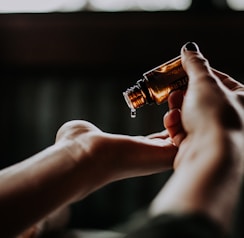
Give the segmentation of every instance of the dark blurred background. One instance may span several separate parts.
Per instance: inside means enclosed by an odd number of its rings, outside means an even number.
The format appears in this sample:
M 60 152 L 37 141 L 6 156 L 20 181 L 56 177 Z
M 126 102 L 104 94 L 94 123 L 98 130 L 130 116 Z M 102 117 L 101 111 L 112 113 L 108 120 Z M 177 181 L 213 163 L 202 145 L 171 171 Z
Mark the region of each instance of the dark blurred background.
M 134 84 L 142 75 L 146 71 L 180 54 L 180 47 L 188 41 L 193 41 L 197 42 L 201 50 L 209 60 L 212 66 L 231 75 L 236 79 L 243 82 L 244 76 L 243 56 L 244 52 L 244 7 L 240 10 L 231 8 L 227 1 L 215 0 L 193 0 L 185 10 L 165 9 L 137 10 L 111 10 L 91 9 L 89 4 L 81 9 L 71 11 L 31 12 L 18 11 L 2 12 L 0 16 L 0 56 L 1 88 L 0 100 L 1 112 L 0 132 L 1 138 L 1 155 L 0 166 L 3 168 L 26 158 L 54 143 L 56 131 L 64 122 L 74 119 L 82 119 L 90 121 L 103 130 L 108 132 L 135 135 L 146 135 L 163 129 L 162 120 L 163 115 L 167 110 L 167 104 L 156 106 L 146 106 L 137 111 L 137 117 L 133 120 L 122 95 L 123 91 Z M 171 172 L 116 182 L 101 189 L 80 202 L 72 206 L 73 212 L 71 226 L 107 229 L 125 221 L 137 211 L 145 208 L 167 179 Z M 243 214 L 243 204 L 237 212 Z

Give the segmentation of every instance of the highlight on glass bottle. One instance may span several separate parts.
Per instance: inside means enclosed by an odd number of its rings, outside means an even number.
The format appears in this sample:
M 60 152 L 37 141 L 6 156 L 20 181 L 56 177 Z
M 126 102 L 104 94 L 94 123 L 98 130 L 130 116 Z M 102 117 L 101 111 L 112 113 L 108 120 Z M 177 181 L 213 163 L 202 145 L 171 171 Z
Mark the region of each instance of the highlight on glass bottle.
M 161 104 L 167 101 L 167 99 L 170 93 L 171 92 L 178 89 L 184 88 L 187 86 L 188 80 L 187 76 L 182 66 L 181 61 L 181 57 L 179 56 L 165 63 L 154 68 L 143 74 L 143 78 L 139 80 L 131 87 L 126 90 L 123 94 L 125 100 L 127 104 L 131 111 L 131 117 L 134 118 L 136 117 L 136 109 L 137 109 L 147 104 Z

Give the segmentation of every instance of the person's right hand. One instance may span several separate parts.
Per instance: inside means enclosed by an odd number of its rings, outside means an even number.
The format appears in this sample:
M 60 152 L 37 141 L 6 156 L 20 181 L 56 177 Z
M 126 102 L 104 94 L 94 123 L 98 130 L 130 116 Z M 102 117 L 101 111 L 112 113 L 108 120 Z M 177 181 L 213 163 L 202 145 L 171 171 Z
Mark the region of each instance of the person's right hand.
M 227 141 L 223 141 L 228 137 L 231 136 L 238 146 L 240 151 L 244 145 L 244 86 L 227 75 L 210 67 L 209 63 L 200 52 L 196 43 L 189 43 L 183 47 L 181 53 L 183 66 L 189 78 L 189 83 L 187 91 L 184 96 L 182 91 L 174 91 L 169 97 L 169 105 L 170 111 L 164 118 L 164 123 L 174 143 L 181 148 L 174 165 L 177 167 L 182 157 L 181 153 L 186 150 L 189 152 L 194 148 L 199 148 L 202 154 L 204 150 L 210 153 L 219 148 L 221 150 Z M 189 157 L 187 155 L 183 157 Z
M 202 213 L 217 221 L 224 229 L 228 229 L 230 224 L 234 209 L 239 197 L 241 184 L 243 179 L 244 168 L 244 86 L 227 75 L 211 68 L 208 62 L 200 52 L 196 43 L 187 43 L 181 50 L 182 65 L 188 76 L 189 80 L 188 87 L 186 92 L 178 91 L 172 92 L 168 99 L 170 111 L 164 116 L 164 124 L 169 134 L 175 145 L 179 147 L 174 163 L 174 173 L 152 203 L 150 210 L 153 216 L 168 212 L 181 213 L 185 214 L 194 213 Z

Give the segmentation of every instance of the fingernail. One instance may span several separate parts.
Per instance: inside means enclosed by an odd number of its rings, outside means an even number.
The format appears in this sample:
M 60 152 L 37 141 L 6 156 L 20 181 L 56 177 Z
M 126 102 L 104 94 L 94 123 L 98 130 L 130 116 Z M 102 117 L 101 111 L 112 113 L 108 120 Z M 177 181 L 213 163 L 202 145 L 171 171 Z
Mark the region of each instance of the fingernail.
M 197 52 L 198 51 L 198 47 L 196 43 L 192 42 L 188 42 L 187 44 L 186 42 L 185 49 L 188 51 L 193 51 Z

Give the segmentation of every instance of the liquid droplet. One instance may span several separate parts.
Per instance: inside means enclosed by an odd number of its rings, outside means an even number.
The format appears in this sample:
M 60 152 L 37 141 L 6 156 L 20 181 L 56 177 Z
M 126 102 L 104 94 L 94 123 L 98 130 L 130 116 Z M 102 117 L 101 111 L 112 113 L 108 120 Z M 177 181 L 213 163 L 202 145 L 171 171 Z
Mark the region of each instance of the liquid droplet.
M 136 118 L 136 110 L 135 109 L 131 109 L 131 118 Z

